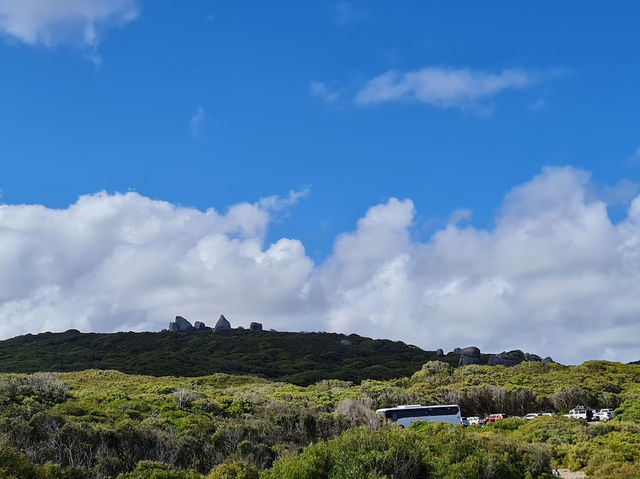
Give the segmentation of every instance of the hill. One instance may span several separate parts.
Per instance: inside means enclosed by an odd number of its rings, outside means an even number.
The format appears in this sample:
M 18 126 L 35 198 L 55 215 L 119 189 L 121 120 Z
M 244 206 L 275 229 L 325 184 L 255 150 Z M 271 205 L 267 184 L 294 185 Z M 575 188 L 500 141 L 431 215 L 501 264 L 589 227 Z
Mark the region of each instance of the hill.
M 419 370 L 424 363 L 437 358 L 456 366 L 460 356 L 452 354 L 438 358 L 435 351 L 426 351 L 414 346 L 388 340 L 376 340 L 355 335 L 348 336 L 332 333 L 255 332 L 236 329 L 214 333 L 209 329 L 203 331 L 181 332 L 127 332 L 107 334 L 81 333 L 73 329 L 62 333 L 48 333 L 21 336 L 0 342 L 0 372 L 30 373 L 39 371 L 66 372 L 90 369 L 109 369 L 131 374 L 158 376 L 203 376 L 215 373 L 247 374 L 304 385 L 327 379 L 339 379 L 359 382 L 364 379 L 387 379 L 408 376 Z M 340 342 L 346 339 L 352 343 L 346 346 Z

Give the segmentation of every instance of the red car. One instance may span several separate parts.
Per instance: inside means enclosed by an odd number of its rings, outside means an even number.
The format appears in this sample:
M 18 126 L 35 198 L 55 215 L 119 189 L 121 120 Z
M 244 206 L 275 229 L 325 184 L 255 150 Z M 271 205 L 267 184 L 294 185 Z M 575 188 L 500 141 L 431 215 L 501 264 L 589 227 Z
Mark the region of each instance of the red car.
M 492 423 L 505 418 L 509 417 L 509 416 L 503 413 L 498 413 L 496 414 L 492 414 L 484 419 L 484 421 L 485 425 L 489 423 Z

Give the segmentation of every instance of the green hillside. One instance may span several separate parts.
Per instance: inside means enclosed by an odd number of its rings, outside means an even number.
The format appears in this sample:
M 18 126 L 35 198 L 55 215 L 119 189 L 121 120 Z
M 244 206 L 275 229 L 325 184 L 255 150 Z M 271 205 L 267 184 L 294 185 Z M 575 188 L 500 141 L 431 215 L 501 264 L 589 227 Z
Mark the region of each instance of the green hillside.
M 73 330 L 62 333 L 47 333 L 21 336 L 0 342 L 0 372 L 30 373 L 40 371 L 64 372 L 91 369 L 117 370 L 125 373 L 158 376 L 203 376 L 215 373 L 247 374 L 305 385 L 324 379 L 338 379 L 356 381 L 367 379 L 388 379 L 410 375 L 419 370 L 423 363 L 436 358 L 435 352 L 422 350 L 406 343 L 329 333 L 256 332 L 238 329 L 214 333 L 210 329 L 202 331 L 182 332 L 128 332 L 108 334 L 83 333 Z M 457 365 L 458 356 L 452 354 L 441 359 Z M 353 344 L 344 345 L 339 341 L 347 339 Z
M 524 363 L 512 368 L 481 366 L 453 368 L 442 362 L 428 362 L 415 375 L 388 381 L 364 380 L 360 385 L 337 380 L 323 381 L 305 387 L 253 377 L 218 374 L 202 377 L 151 377 L 96 370 L 58 374 L 0 374 L 0 477 L 20 479 L 276 479 L 550 479 L 551 466 L 585 471 L 591 479 L 623 479 L 640 477 L 640 367 L 594 360 L 579 366 Z M 445 424 L 422 424 L 406 429 L 384 425 L 373 409 L 403 403 L 440 403 L 458 401 L 465 416 L 491 412 L 554 411 L 558 415 L 531 420 L 507 419 L 486 427 L 475 426 L 467 428 Z M 616 408 L 616 417 L 607 423 L 592 425 L 560 416 L 579 401 L 595 407 Z

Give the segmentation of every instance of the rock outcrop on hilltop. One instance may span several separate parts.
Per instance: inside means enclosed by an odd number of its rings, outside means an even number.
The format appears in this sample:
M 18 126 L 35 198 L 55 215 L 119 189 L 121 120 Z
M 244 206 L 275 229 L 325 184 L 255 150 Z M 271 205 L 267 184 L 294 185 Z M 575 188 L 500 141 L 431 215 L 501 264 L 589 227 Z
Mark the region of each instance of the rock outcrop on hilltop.
M 226 319 L 224 315 L 221 314 L 214 328 L 214 332 L 218 332 L 228 330 L 232 329 L 231 328 L 231 323 Z
M 460 358 L 459 365 L 461 366 L 475 364 L 482 364 L 481 353 L 480 349 L 472 346 L 473 347 L 459 348 L 460 353 Z
M 174 332 L 185 331 L 200 331 L 209 329 L 204 322 L 196 321 L 193 325 L 182 316 L 176 316 L 175 320 L 169 323 L 168 331 Z M 231 330 L 231 323 L 227 320 L 223 314 L 221 314 L 213 329 L 216 332 Z M 249 328 L 250 331 L 257 332 L 263 332 L 263 327 L 262 323 L 256 322 L 251 322 Z M 237 330 L 244 330 L 243 326 L 238 326 Z M 275 332 L 275 329 L 270 331 Z
M 263 330 L 263 327 L 261 323 L 255 322 L 251 322 L 249 328 L 251 331 L 260 332 Z
M 181 316 L 176 316 L 174 321 L 169 324 L 169 331 L 177 332 L 180 331 L 191 331 L 195 329 L 188 320 Z
M 500 353 L 490 357 L 488 363 L 490 366 L 494 366 L 501 365 L 509 367 L 517 365 L 516 356 L 517 352 L 513 351 L 509 352 L 504 351 Z
M 554 363 L 551 357 L 542 358 L 536 354 L 526 353 L 520 350 L 513 350 L 511 351 L 506 351 L 496 354 L 489 355 L 489 359 L 485 362 L 490 366 L 496 366 L 500 365 L 508 367 L 514 366 L 522 361 L 529 362 L 540 362 L 544 364 Z M 451 353 L 460 355 L 459 362 L 459 366 L 464 366 L 474 364 L 483 364 L 482 355 L 480 349 L 474 346 L 463 348 L 455 348 Z M 440 353 L 436 352 L 437 357 Z

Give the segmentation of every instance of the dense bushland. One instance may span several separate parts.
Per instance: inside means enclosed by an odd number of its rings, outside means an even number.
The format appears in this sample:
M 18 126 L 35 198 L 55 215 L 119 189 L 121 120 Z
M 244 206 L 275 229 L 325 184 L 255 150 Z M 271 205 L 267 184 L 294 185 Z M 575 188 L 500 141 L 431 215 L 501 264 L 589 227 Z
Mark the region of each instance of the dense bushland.
M 544 477 L 550 464 L 581 469 L 598 478 L 639 477 L 636 463 L 640 463 L 640 367 L 598 361 L 572 367 L 524 363 L 512 368 L 481 366 L 452 368 L 445 363 L 431 362 L 410 377 L 386 381 L 366 380 L 358 384 L 340 380 L 324 380 L 305 387 L 253 377 L 218 374 L 196 378 L 135 376 L 113 371 L 94 370 L 62 374 L 0 375 L 0 477 L 102 479 L 189 478 L 326 477 Z M 459 402 L 465 415 L 499 412 L 520 413 L 545 410 L 562 412 L 580 402 L 599 407 L 618 407 L 616 420 L 594 426 L 557 416 L 529 421 L 510 419 L 485 428 L 425 424 L 408 430 L 384 427 L 373 409 L 405 403 L 436 403 Z M 399 471 L 414 471 L 416 475 L 393 476 L 389 464 Z
M 436 357 L 435 351 L 426 351 L 399 341 L 375 340 L 354 335 L 347 336 L 331 333 L 254 332 L 237 329 L 215 333 L 210 330 L 183 332 L 126 332 L 109 334 L 83 333 L 73 330 L 62 333 L 47 333 L 21 336 L 0 342 L 0 372 L 31 373 L 40 371 L 65 372 L 92 369 L 116 370 L 130 374 L 161 376 L 203 376 L 216 373 L 247 374 L 304 385 L 312 384 L 323 379 L 340 379 L 354 381 L 366 379 L 388 379 L 407 376 L 419 370 L 422 364 Z M 457 365 L 459 356 L 451 354 L 441 359 Z M 345 346 L 339 342 L 346 338 L 353 344 Z

